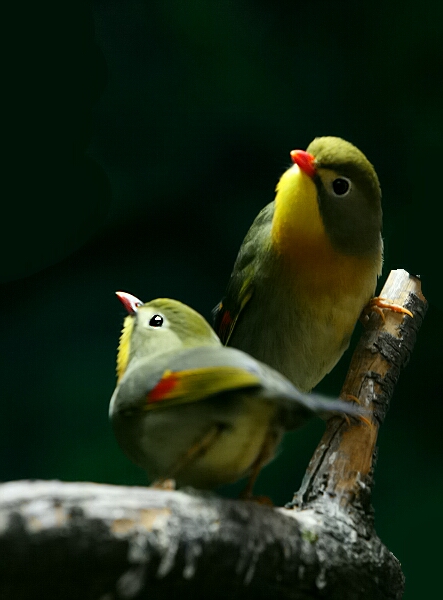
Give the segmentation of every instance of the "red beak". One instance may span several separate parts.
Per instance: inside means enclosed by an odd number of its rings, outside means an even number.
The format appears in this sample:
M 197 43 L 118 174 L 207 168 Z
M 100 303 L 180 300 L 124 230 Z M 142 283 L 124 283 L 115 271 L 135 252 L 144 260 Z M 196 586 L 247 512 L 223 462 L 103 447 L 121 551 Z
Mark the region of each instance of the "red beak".
M 138 306 L 142 306 L 143 302 L 134 296 L 128 293 L 119 291 L 115 293 L 119 299 L 122 303 L 129 314 L 133 315 L 137 313 Z
M 316 174 L 315 161 L 315 157 L 303 150 L 293 150 L 290 154 L 292 161 L 299 166 L 300 169 L 305 172 L 308 176 L 312 178 Z

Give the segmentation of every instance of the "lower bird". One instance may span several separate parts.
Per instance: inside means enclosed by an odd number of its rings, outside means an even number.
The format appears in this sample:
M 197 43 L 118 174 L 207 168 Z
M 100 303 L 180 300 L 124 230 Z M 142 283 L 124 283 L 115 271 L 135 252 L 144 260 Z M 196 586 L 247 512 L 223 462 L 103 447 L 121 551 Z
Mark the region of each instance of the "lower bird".
M 161 298 L 144 303 L 128 292 L 116 292 L 129 314 L 125 318 L 117 354 L 117 385 L 110 401 L 109 414 L 118 443 L 132 461 L 147 471 L 148 475 L 158 483 L 170 479 L 175 480 L 177 484 L 209 489 L 247 477 L 248 481 L 242 497 L 251 497 L 254 483 L 262 467 L 271 460 L 285 431 L 296 429 L 314 414 L 326 419 L 335 415 L 349 415 L 365 420 L 362 409 L 351 403 L 339 400 L 331 400 L 319 395 L 301 393 L 284 376 L 240 350 L 225 347 L 206 320 L 190 307 L 175 300 Z

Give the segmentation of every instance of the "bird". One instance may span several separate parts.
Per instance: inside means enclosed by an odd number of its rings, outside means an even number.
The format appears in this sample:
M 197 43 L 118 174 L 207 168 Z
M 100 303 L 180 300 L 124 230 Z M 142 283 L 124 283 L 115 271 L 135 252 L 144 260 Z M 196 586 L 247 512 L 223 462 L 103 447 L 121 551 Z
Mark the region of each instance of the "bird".
M 208 322 L 192 308 L 176 300 L 161 297 L 144 303 L 129 292 L 115 292 L 128 313 L 124 320 L 117 353 L 117 383 L 109 404 L 109 415 L 117 442 L 127 456 L 146 471 L 154 486 L 161 487 L 171 480 L 177 485 L 209 490 L 248 477 L 241 498 L 252 498 L 254 483 L 262 467 L 274 457 L 283 434 L 299 427 L 315 414 L 325 419 L 335 416 L 350 416 L 358 420 L 368 422 L 361 408 L 351 402 L 327 398 L 321 395 L 300 393 L 282 374 L 237 349 L 224 346 Z
M 213 326 L 224 344 L 240 349 L 282 373 L 301 391 L 309 392 L 332 370 L 350 344 L 351 335 L 363 310 L 389 308 L 413 315 L 384 298 L 374 298 L 377 280 L 382 271 L 383 254 L 381 188 L 375 168 L 357 147 L 338 136 L 315 137 L 306 150 L 293 150 L 290 154 L 293 163 L 283 174 L 277 184 L 275 199 L 261 210 L 247 233 L 238 253 L 224 296 L 213 311 Z

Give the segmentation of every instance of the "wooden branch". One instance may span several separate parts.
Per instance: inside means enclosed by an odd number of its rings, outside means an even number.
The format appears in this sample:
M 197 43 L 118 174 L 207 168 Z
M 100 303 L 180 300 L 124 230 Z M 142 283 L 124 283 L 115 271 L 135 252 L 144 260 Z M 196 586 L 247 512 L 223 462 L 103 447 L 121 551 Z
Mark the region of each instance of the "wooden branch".
M 370 501 L 371 477 L 376 437 L 401 367 L 407 362 L 426 308 L 417 280 L 403 271 L 392 272 L 382 293 L 398 303 L 404 304 L 415 314 L 413 319 L 388 311 L 385 323 L 376 315 L 371 316 L 355 354 L 342 393 L 357 395 L 364 406 L 373 407 L 376 423 L 372 428 L 336 419 L 331 420 L 310 464 L 301 488 L 290 508 L 270 508 L 250 502 L 223 499 L 204 493 L 79 483 L 24 481 L 6 483 L 0 486 L 0 597 L 5 600 L 52 599 L 113 600 L 170 599 L 172 593 L 184 598 L 216 600 L 220 598 L 303 600 L 325 598 L 332 600 L 400 600 L 403 592 L 403 577 L 399 563 L 380 541 L 373 528 Z
M 330 600 L 357 598 L 397 599 L 402 583 L 395 559 L 378 540 L 370 545 L 347 544 L 351 524 L 332 515 L 328 520 L 309 510 L 300 512 L 266 507 L 253 502 L 222 499 L 214 496 L 146 488 L 49 481 L 18 481 L 0 485 L 0 597 L 4 600 L 33 600 L 41 597 L 47 600 L 120 600 L 149 598 L 170 600 L 172 594 L 184 598 L 220 600 L 231 599 L 254 600 L 284 599 L 309 600 L 326 597 Z
M 371 410 L 374 416 L 374 423 L 372 427 L 354 422 L 351 427 L 338 419 L 331 419 L 309 465 L 301 487 L 293 501 L 299 506 L 312 506 L 326 494 L 330 497 L 337 498 L 341 506 L 352 505 L 348 508 L 364 508 L 366 522 L 370 509 L 370 494 L 372 486 L 372 474 L 373 460 L 378 430 L 385 417 L 401 368 L 407 364 L 427 308 L 427 303 L 421 291 L 420 280 L 403 270 L 396 270 L 391 272 L 381 292 L 381 297 L 389 299 L 395 304 L 411 310 L 413 317 L 384 308 L 383 317 L 375 311 L 368 317 L 364 332 L 355 350 L 341 394 L 342 398 L 357 397 L 361 405 Z

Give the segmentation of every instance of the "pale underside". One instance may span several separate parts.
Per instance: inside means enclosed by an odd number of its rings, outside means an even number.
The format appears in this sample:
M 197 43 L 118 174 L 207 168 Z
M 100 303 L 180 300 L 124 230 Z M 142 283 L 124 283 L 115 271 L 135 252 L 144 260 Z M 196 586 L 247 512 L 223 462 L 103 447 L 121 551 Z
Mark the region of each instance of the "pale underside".
M 133 461 L 147 471 L 151 478 L 174 477 L 180 485 L 182 481 L 189 485 L 200 488 L 212 488 L 224 483 L 235 481 L 248 474 L 250 468 L 260 454 L 277 406 L 268 401 L 258 399 L 252 394 L 237 393 L 229 398 L 225 395 L 199 402 L 150 411 L 133 417 L 117 416 L 112 420 L 115 434 L 122 448 Z M 175 474 L 174 470 L 178 461 L 214 427 L 219 429 L 219 433 L 202 455 L 197 457 Z M 278 428 L 276 439 L 277 444 L 283 432 Z

